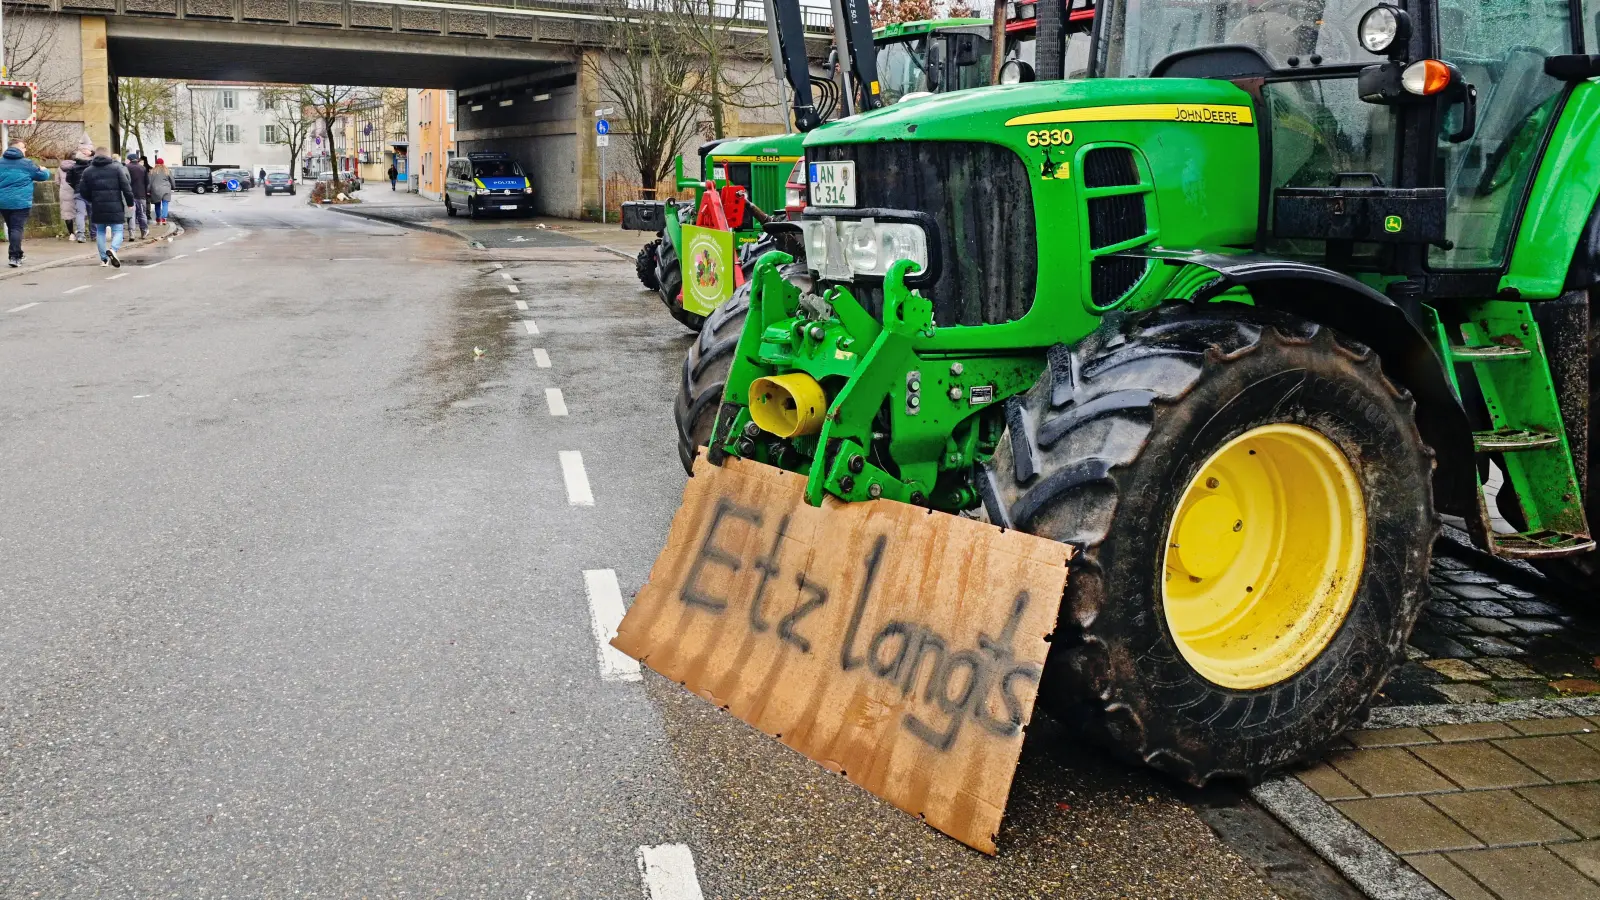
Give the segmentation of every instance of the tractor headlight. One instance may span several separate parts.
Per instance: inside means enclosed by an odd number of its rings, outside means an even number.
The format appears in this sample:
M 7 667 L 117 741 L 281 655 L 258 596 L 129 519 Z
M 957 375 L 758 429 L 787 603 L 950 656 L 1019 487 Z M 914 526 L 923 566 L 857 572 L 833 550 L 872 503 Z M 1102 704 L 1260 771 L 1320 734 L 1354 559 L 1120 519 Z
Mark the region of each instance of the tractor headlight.
M 1358 37 L 1363 47 L 1369 52 L 1380 55 L 1395 50 L 1403 51 L 1410 36 L 1410 24 L 1408 15 L 1402 10 L 1389 4 L 1380 4 L 1364 14 L 1358 25 Z
M 799 223 L 804 233 L 809 266 L 827 280 L 845 281 L 854 276 L 883 276 L 894 261 L 908 258 L 922 271 L 929 267 L 927 234 L 918 224 L 903 222 L 881 222 L 873 219 L 847 220 L 826 216 L 819 219 L 802 219 Z

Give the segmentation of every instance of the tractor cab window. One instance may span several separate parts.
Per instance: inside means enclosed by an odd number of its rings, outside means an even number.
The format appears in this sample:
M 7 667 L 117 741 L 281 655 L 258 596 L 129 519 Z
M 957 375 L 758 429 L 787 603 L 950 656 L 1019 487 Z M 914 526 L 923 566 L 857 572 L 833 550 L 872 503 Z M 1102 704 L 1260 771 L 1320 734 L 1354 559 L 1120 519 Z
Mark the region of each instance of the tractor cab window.
M 1141 77 L 1149 74 L 1156 64 L 1173 53 L 1209 46 L 1240 44 L 1256 48 L 1276 68 L 1371 62 L 1372 58 L 1361 49 L 1356 32 L 1360 17 L 1374 5 L 1374 0 L 1119 0 L 1111 0 L 1103 5 L 1104 23 L 1103 73 L 1110 77 Z
M 1064 76 L 1067 80 L 1088 78 L 1092 41 L 1092 26 L 1088 21 L 1070 23 L 1067 35 L 1064 63 Z M 1006 59 L 1016 59 L 1033 67 L 1037 66 L 1037 47 L 1036 30 L 1030 29 L 1008 37 Z
M 1478 92 L 1476 130 L 1470 139 L 1454 144 L 1441 137 L 1439 145 L 1448 205 L 1445 232 L 1452 248 L 1431 250 L 1430 265 L 1444 269 L 1497 268 L 1504 264 L 1528 181 L 1532 176 L 1547 133 L 1557 113 L 1563 85 L 1543 72 L 1544 57 L 1574 52 L 1568 0 L 1445 0 L 1439 7 L 1441 58 L 1456 65 Z M 1447 117 L 1442 129 L 1446 134 L 1460 129 L 1462 109 L 1458 104 Z
M 880 96 L 885 105 L 896 103 L 907 93 L 937 90 L 930 75 L 930 43 L 928 35 L 924 34 L 886 44 L 877 48 L 877 65 L 880 82 Z
M 992 40 L 987 36 L 971 33 L 951 33 L 948 38 L 953 69 L 951 90 L 964 89 L 983 86 L 989 84 L 992 65 Z

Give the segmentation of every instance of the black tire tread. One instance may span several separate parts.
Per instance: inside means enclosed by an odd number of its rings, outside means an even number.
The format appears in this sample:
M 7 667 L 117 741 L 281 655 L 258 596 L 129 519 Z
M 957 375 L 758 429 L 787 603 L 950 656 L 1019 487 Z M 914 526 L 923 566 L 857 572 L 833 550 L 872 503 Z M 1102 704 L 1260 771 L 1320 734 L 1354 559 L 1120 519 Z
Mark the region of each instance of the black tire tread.
M 1128 472 L 1141 457 L 1157 417 L 1177 408 L 1211 368 L 1227 365 L 1272 341 L 1293 344 L 1326 343 L 1368 376 L 1382 381 L 1397 407 L 1410 417 L 1414 441 L 1432 459 L 1415 427 L 1412 398 L 1384 377 L 1375 353 L 1315 324 L 1265 311 L 1209 312 L 1178 304 L 1143 314 L 1116 317 L 1076 347 L 1053 347 L 1041 385 L 1009 403 L 1007 432 L 979 486 L 992 522 L 1072 543 L 1077 549 L 1041 693 L 1041 702 L 1056 715 L 1081 727 L 1122 756 L 1153 766 L 1196 785 L 1227 775 L 1256 780 L 1318 750 L 1308 746 L 1292 758 L 1269 759 L 1257 764 L 1220 764 L 1201 750 L 1170 739 L 1170 729 L 1141 719 L 1140 703 L 1131 700 L 1116 674 L 1107 647 L 1116 638 L 1099 633 L 1096 622 L 1103 607 L 1122 599 L 1110 595 L 1098 551 L 1109 535 Z M 1413 594 L 1405 599 L 1404 628 L 1387 637 L 1385 676 L 1404 661 L 1405 641 L 1426 598 L 1426 556 Z M 1361 720 L 1372 695 L 1368 693 L 1341 721 L 1328 723 L 1330 739 Z

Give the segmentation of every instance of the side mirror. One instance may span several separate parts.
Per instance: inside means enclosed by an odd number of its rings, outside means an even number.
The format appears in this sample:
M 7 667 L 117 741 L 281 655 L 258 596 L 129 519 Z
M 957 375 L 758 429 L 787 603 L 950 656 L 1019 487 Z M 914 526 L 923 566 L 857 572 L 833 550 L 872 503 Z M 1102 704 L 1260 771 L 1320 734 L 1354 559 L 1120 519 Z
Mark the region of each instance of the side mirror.
M 1032 65 L 1019 59 L 1012 59 L 1005 62 L 1001 69 L 999 81 L 1000 84 L 1016 84 L 1033 82 L 1036 77 L 1035 69 Z

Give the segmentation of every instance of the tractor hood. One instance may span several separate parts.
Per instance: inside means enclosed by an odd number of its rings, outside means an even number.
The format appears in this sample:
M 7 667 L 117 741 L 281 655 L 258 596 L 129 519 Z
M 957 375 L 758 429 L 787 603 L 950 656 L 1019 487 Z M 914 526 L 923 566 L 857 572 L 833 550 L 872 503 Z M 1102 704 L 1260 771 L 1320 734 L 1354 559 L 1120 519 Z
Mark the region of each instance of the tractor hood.
M 773 162 L 798 158 L 801 154 L 801 142 L 803 135 L 797 133 L 772 135 L 752 138 L 726 140 L 717 144 L 710 152 L 709 158 L 720 161 Z
M 826 124 L 805 135 L 805 146 L 905 140 L 977 140 L 1009 144 L 1008 132 L 1050 127 L 1061 128 L 1063 123 L 1128 121 L 1253 125 L 1253 101 L 1247 92 L 1228 82 L 1215 79 L 1099 79 L 992 86 L 912 99 L 887 107 Z

